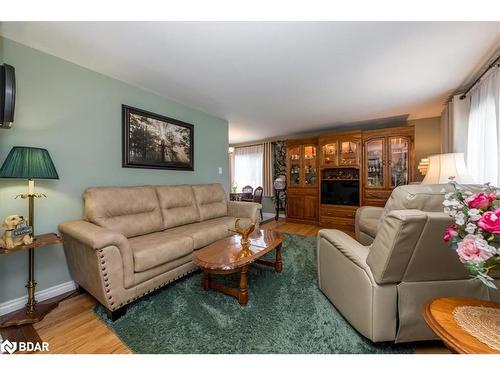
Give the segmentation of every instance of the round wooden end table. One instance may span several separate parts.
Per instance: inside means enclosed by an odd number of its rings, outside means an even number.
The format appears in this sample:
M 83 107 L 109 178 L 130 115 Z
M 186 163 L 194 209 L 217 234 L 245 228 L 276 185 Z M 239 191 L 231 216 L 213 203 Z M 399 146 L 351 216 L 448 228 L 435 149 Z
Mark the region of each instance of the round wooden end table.
M 451 297 L 447 298 L 439 298 L 432 300 L 426 304 L 423 310 L 423 315 L 427 324 L 452 352 L 463 354 L 500 354 L 500 352 L 493 349 L 470 334 L 458 325 L 453 316 L 453 312 L 457 307 L 464 306 L 478 306 L 491 307 L 500 309 L 500 304 L 493 302 L 468 298 Z

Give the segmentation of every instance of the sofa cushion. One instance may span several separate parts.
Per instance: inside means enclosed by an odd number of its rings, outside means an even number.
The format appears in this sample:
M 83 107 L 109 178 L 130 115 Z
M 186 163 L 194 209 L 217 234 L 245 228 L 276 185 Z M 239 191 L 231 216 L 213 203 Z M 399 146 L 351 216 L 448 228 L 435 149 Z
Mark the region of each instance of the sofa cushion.
M 192 185 L 192 187 L 199 213 L 201 222 L 209 219 L 227 216 L 227 205 L 225 192 L 221 184 L 204 184 L 200 185 Z
M 138 186 L 136 187 L 97 187 L 89 188 L 84 192 L 85 210 L 85 216 L 90 222 L 108 229 L 114 231 L 121 233 L 127 237 L 132 237 L 162 230 L 163 224 L 158 198 L 154 187 L 150 186 Z
M 175 235 L 190 236 L 194 242 L 194 249 L 197 250 L 214 242 L 234 234 L 236 234 L 229 229 L 234 229 L 235 218 L 227 217 L 220 217 L 222 218 L 211 219 L 198 223 L 190 224 L 168 230 L 164 233 Z
M 177 185 L 169 186 L 165 185 L 155 187 L 158 197 L 163 218 L 163 229 L 173 228 L 175 227 L 200 221 L 199 212 L 196 203 L 192 187 L 189 185 Z
M 134 261 L 134 272 L 142 272 L 166 263 L 170 262 L 187 255 L 193 252 L 193 238 L 186 236 L 170 234 L 163 232 L 157 232 L 128 239 L 133 253 Z

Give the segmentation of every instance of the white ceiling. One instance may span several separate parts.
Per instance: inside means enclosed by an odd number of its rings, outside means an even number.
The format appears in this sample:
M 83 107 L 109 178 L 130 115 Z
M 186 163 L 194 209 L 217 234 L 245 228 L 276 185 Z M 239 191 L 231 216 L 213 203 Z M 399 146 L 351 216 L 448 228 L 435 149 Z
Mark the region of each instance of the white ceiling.
M 500 22 L 327 22 L 275 23 L 211 22 L 65 22 L 7 23 L 0 24 L 0 33 L 6 37 L 102 73 L 154 92 L 228 120 L 230 125 L 230 143 L 236 143 L 382 118 L 405 115 L 412 119 L 438 116 L 447 97 L 470 78 L 490 54 L 500 46 Z

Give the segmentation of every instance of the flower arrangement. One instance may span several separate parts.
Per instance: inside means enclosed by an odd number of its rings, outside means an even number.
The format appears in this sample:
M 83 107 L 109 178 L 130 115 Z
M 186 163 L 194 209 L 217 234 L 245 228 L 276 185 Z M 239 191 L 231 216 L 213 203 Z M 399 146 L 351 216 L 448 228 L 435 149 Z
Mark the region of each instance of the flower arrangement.
M 443 240 L 449 243 L 452 249 L 456 250 L 458 257 L 472 276 L 478 279 L 489 287 L 496 289 L 493 278 L 487 274 L 492 270 L 500 270 L 500 190 L 487 184 L 481 192 L 474 194 L 458 184 L 450 177 L 450 183 L 454 187 L 453 191 L 446 194 L 443 202 L 444 212 L 454 218 L 455 223 L 445 229 Z

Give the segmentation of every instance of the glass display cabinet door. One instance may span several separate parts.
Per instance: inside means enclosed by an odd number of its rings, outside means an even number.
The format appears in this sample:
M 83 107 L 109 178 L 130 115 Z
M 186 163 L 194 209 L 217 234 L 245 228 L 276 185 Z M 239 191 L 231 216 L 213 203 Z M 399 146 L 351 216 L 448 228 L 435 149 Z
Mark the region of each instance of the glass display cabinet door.
M 340 145 L 340 164 L 343 165 L 354 165 L 358 164 L 357 155 L 357 143 L 349 141 L 342 141 Z
M 294 148 L 289 148 L 289 160 L 290 166 L 289 175 L 290 173 L 289 180 L 289 184 L 295 186 L 301 185 L 300 184 L 300 162 L 301 156 L 300 147 L 292 147 Z
M 316 162 L 317 154 L 316 156 L 317 150 L 317 146 L 304 146 L 304 185 L 316 185 L 317 179 Z
M 405 185 L 409 183 L 409 139 L 402 137 L 389 137 L 389 156 L 390 182 L 390 187 L 393 188 L 401 185 Z
M 366 159 L 367 165 L 365 165 L 367 178 L 366 182 L 366 186 L 370 188 L 383 188 L 385 184 L 384 181 L 384 139 L 384 138 L 371 140 L 366 143 Z
M 333 143 L 326 144 L 322 146 L 322 164 L 327 165 L 333 166 L 337 166 L 338 164 L 338 160 L 337 155 L 338 157 L 337 148 L 337 143 L 335 142 Z

